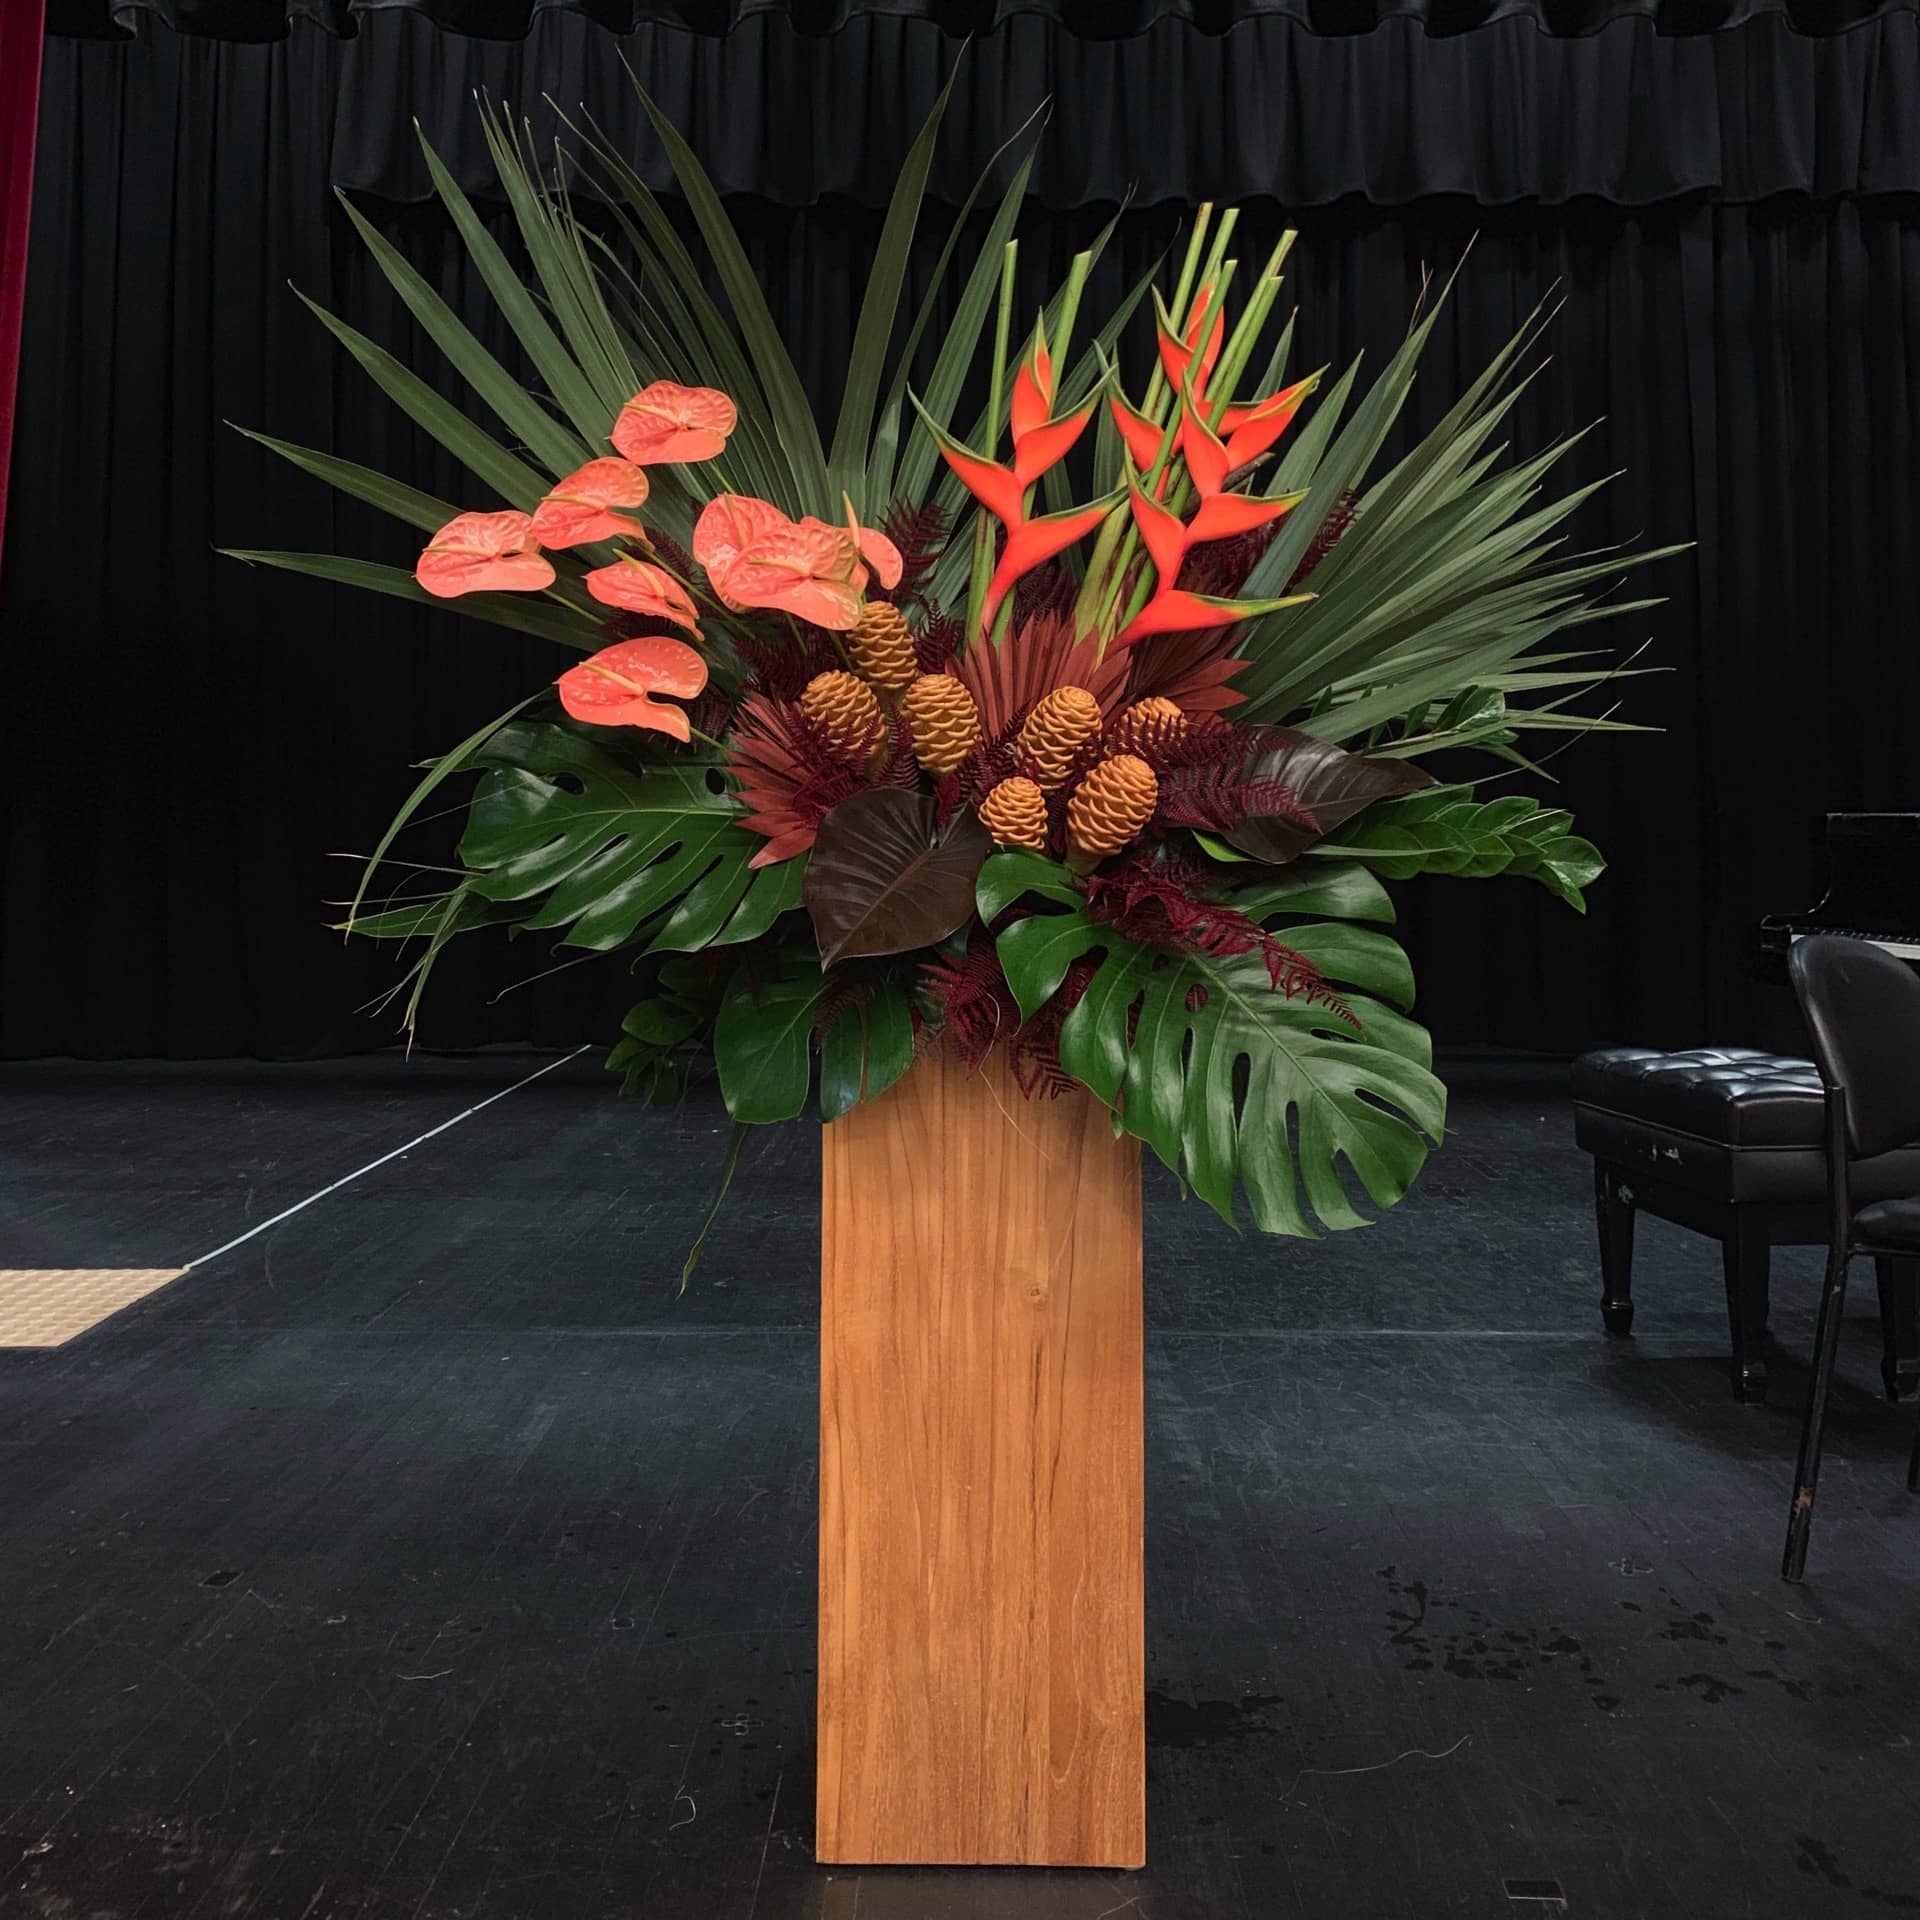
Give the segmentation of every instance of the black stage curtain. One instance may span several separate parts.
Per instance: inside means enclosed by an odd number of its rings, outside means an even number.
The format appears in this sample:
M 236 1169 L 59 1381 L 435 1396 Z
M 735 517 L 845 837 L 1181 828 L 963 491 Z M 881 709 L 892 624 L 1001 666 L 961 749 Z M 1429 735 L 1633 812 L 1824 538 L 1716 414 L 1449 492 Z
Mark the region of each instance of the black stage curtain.
M 834 34 L 859 18 L 881 17 L 930 24 L 949 34 L 988 34 L 1018 19 L 1038 19 L 1085 39 L 1127 38 L 1164 23 L 1216 36 L 1253 23 L 1283 21 L 1321 35 L 1368 34 L 1387 21 L 1409 21 L 1429 35 L 1446 36 L 1512 20 L 1557 36 L 1586 36 L 1624 18 L 1644 21 L 1667 33 L 1695 34 L 1776 16 L 1806 35 L 1832 33 L 1913 5 L 1913 0 L 50 0 L 49 20 L 56 33 L 94 35 L 133 32 L 144 20 L 229 41 L 282 39 L 296 22 L 312 23 L 337 34 L 352 34 L 363 19 L 391 11 L 408 11 L 455 32 L 498 38 L 522 37 L 535 19 L 550 13 L 575 12 L 618 34 L 653 25 L 708 34 L 726 34 L 747 23 L 777 20 L 810 35 Z
M 421 759 L 506 705 L 553 664 L 535 642 L 217 559 L 214 545 L 331 547 L 409 561 L 408 540 L 212 424 L 233 419 L 401 472 L 453 498 L 465 485 L 348 365 L 286 290 L 290 279 L 411 359 L 425 347 L 329 202 L 333 175 L 362 152 L 353 62 L 384 45 L 436 138 L 463 112 L 473 50 L 400 15 L 371 17 L 344 43 L 303 28 L 284 44 L 243 48 L 159 33 L 132 43 L 51 41 L 44 89 L 25 355 L 0 624 L 8 750 L 0 762 L 0 1053 L 300 1056 L 379 1042 L 392 1018 L 358 1010 L 390 976 L 387 953 L 341 946 L 319 903 L 351 884 L 332 852 L 369 846 Z M 1549 363 L 1515 418 L 1517 445 L 1594 421 L 1574 477 L 1627 469 L 1577 529 L 1583 541 L 1696 539 L 1651 582 L 1670 603 L 1620 629 L 1661 673 L 1621 684 L 1625 713 L 1666 730 L 1577 745 L 1553 763 L 1564 799 L 1615 861 L 1584 922 L 1523 882 L 1439 882 L 1403 890 L 1425 1013 L 1441 1040 L 1571 1050 L 1602 1036 L 1683 1042 L 1751 1035 L 1764 1009 L 1748 970 L 1756 916 L 1811 898 L 1810 825 L 1825 806 L 1920 806 L 1910 744 L 1920 733 L 1911 621 L 1920 597 L 1920 202 L 1914 177 L 1821 170 L 1823 152 L 1890 170 L 1910 165 L 1898 103 L 1914 85 L 1913 21 L 1892 14 L 1843 39 L 1875 49 L 1852 105 L 1817 106 L 1764 165 L 1800 169 L 1813 191 L 1745 198 L 1720 185 L 1631 205 L 1542 185 L 1557 149 L 1525 111 L 1473 136 L 1518 196 L 1499 208 L 1451 194 L 1379 206 L 1349 190 L 1292 205 L 1301 365 L 1390 350 L 1429 270 L 1465 260 L 1413 411 L 1429 421 L 1553 282 L 1566 296 Z M 427 1044 L 597 1038 L 627 998 L 618 960 L 533 979 L 553 957 L 530 941 L 451 950 L 428 1006 Z M 816 388 L 839 362 L 875 220 L 866 199 L 823 193 L 797 206 L 744 195 L 734 208 Z M 1713 68 L 1743 100 L 1773 71 L 1783 95 L 1826 101 L 1813 57 L 1843 43 L 1790 38 L 1766 20 L 1712 37 Z M 1120 223 L 1107 289 L 1139 270 L 1173 233 L 1188 180 L 1143 132 L 1133 136 L 1144 192 Z M 696 142 L 723 149 L 727 124 L 767 116 L 780 85 L 703 96 L 677 68 L 716 49 L 677 34 L 650 45 L 661 92 L 693 102 Z M 383 228 L 476 324 L 485 309 L 433 204 L 369 200 Z M 1055 274 L 1112 209 L 1097 199 L 1036 205 L 1024 251 L 1029 272 Z M 1284 223 L 1261 153 L 1237 170 L 1223 154 L 1211 189 L 1254 196 L 1246 222 L 1257 241 Z M 1057 183 L 1106 110 L 1062 92 L 1045 139 Z M 983 97 L 952 137 L 976 161 L 1004 134 Z M 1626 21 L 1594 38 L 1640 61 L 1658 37 Z M 1667 166 L 1684 131 L 1649 121 L 1641 164 Z M 1299 159 L 1345 182 L 1367 174 L 1364 151 Z M 1348 130 L 1360 150 L 1393 118 L 1383 107 Z M 583 31 L 558 15 L 520 53 Z M 1361 94 L 1373 38 L 1347 43 Z M 1767 145 L 1748 124 L 1742 164 L 1759 168 Z

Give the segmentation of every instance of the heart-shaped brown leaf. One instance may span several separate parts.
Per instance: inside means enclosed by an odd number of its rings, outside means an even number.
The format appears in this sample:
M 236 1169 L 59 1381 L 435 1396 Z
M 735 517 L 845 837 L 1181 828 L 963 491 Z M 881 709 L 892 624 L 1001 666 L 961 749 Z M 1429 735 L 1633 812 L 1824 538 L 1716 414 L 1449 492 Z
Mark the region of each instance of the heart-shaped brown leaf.
M 1337 745 L 1283 726 L 1258 728 L 1259 744 L 1244 764 L 1241 776 L 1248 782 L 1277 781 L 1285 785 L 1317 821 L 1317 831 L 1280 815 L 1250 815 L 1223 836 L 1238 850 L 1276 865 L 1286 864 L 1374 802 L 1437 784 L 1432 776 L 1409 760 L 1373 758 L 1352 754 Z
M 959 929 L 973 915 L 975 882 L 993 843 L 971 808 L 962 811 L 941 831 L 931 798 L 890 787 L 856 793 L 832 809 L 820 825 L 808 865 L 803 896 L 816 933 L 823 966 L 845 958 L 898 954 L 933 945 Z

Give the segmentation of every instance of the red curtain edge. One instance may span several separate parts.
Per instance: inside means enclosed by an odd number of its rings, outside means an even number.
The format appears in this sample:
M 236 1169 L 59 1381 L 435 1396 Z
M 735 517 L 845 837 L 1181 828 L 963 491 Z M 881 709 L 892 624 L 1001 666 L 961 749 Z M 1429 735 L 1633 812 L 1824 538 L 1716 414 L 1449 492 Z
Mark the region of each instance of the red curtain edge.
M 8 477 L 16 405 L 31 213 L 32 186 L 43 39 L 45 0 L 0 0 L 0 549 L 4 543 Z

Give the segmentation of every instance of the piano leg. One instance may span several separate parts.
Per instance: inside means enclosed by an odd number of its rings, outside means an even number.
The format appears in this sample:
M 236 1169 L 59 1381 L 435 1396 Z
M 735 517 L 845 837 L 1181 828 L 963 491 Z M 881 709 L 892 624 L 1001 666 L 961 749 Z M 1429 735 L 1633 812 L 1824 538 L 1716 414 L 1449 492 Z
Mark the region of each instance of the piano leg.
M 1883 1342 L 1882 1376 L 1888 1398 L 1894 1401 L 1920 1400 L 1920 1262 L 1876 1258 L 1875 1265 L 1879 1296 Z
M 1629 1335 L 1633 1320 L 1631 1278 L 1634 1232 L 1634 1207 L 1631 1193 L 1619 1169 L 1595 1160 L 1595 1201 L 1603 1285 L 1601 1310 L 1604 1326 L 1609 1334 Z
M 1731 1377 L 1734 1396 L 1744 1402 L 1760 1402 L 1766 1398 L 1767 1376 L 1765 1358 L 1769 1300 L 1770 1241 L 1764 1229 L 1749 1217 L 1746 1209 L 1732 1208 L 1723 1240 L 1723 1264 L 1732 1350 Z

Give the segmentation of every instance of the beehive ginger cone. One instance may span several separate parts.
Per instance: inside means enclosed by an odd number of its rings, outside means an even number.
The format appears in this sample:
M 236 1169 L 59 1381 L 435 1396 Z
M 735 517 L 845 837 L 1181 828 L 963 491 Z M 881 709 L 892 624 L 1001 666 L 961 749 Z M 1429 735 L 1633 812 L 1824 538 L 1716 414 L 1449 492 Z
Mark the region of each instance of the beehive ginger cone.
M 997 844 L 1003 847 L 1018 847 L 1044 852 L 1047 845 L 1049 825 L 1046 796 L 1035 782 L 1021 775 L 1000 780 L 979 803 L 979 817 Z
M 1083 749 L 1100 735 L 1101 711 L 1094 694 L 1078 686 L 1062 686 L 1047 694 L 1033 707 L 1018 732 L 1017 747 L 1041 787 L 1050 792 L 1064 785 Z
M 855 626 L 846 636 L 847 651 L 853 665 L 861 676 L 882 690 L 897 693 L 911 684 L 917 673 L 914 639 L 905 619 L 896 607 L 884 601 L 870 601 L 865 605 Z
M 804 688 L 800 702 L 803 712 L 824 737 L 834 754 L 847 766 L 863 767 L 880 747 L 886 728 L 877 698 L 866 682 L 851 672 L 836 670 L 817 674 Z
M 917 676 L 906 692 L 905 707 L 915 756 L 928 773 L 941 778 L 958 770 L 978 745 L 981 731 L 978 710 L 970 691 L 956 678 L 947 674 Z
M 1067 819 L 1070 842 L 1077 854 L 1099 859 L 1117 853 L 1135 841 L 1152 816 L 1158 799 L 1158 779 L 1147 762 L 1134 754 L 1120 754 L 1099 762 L 1080 780 L 1068 802 Z

